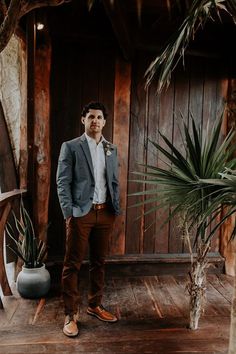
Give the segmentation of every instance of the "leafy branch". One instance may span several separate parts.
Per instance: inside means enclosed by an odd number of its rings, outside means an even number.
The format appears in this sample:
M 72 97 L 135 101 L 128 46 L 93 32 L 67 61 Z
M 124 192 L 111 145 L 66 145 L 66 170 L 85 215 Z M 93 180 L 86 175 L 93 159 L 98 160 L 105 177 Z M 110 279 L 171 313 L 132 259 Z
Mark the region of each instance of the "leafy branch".
M 149 66 L 145 74 L 146 78 L 146 86 L 149 86 L 155 76 L 158 75 L 158 81 L 157 92 L 160 93 L 164 87 L 168 88 L 171 78 L 171 74 L 177 65 L 180 59 L 184 57 L 185 50 L 189 44 L 190 40 L 194 39 L 195 34 L 199 28 L 203 28 L 208 19 L 212 19 L 216 13 L 220 18 L 220 11 L 222 10 L 227 12 L 232 17 L 235 24 L 236 24 L 236 4 L 235 0 L 194 0 L 190 7 L 187 15 L 182 24 L 169 40 L 167 45 L 162 52 Z

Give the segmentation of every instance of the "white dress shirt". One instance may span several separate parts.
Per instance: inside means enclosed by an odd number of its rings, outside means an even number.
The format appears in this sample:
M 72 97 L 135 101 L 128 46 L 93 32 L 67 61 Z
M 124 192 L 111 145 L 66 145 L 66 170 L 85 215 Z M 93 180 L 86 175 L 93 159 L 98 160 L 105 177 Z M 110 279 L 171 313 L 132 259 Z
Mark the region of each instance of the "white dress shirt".
M 105 140 L 103 136 L 99 143 L 97 145 L 96 141 L 85 133 L 86 138 L 88 142 L 89 147 L 92 159 L 93 167 L 94 171 L 95 185 L 95 189 L 93 199 L 93 203 L 97 204 L 104 203 L 106 202 L 107 192 L 107 186 L 105 173 L 106 169 L 105 162 L 105 156 L 103 144 L 102 142 Z

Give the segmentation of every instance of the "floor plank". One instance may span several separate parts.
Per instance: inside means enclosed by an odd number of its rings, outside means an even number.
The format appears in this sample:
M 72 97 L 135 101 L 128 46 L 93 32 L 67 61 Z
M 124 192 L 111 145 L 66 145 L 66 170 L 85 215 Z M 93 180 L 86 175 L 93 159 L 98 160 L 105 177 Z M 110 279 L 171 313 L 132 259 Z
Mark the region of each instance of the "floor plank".
M 0 311 L 0 354 L 24 354 L 28 352 L 34 354 L 62 354 L 81 353 L 92 354 L 96 353 L 113 354 L 126 353 L 139 354 L 143 353 L 160 354 L 175 354 L 180 353 L 191 354 L 195 353 L 218 354 L 226 354 L 229 336 L 230 316 L 230 309 L 233 290 L 233 280 L 221 275 L 208 275 L 208 284 L 206 308 L 205 314 L 200 318 L 199 329 L 195 331 L 188 330 L 188 307 L 189 299 L 186 290 L 187 276 L 160 275 L 161 276 L 117 277 L 107 279 L 104 297 L 104 305 L 119 316 L 118 324 L 104 323 L 86 314 L 87 304 L 88 280 L 83 278 L 80 284 L 81 298 L 79 309 L 80 315 L 80 336 L 72 339 L 63 335 L 62 330 L 64 317 L 62 300 L 59 293 L 51 293 L 46 299 L 38 300 L 28 300 L 20 298 L 17 294 L 3 299 L 4 309 Z

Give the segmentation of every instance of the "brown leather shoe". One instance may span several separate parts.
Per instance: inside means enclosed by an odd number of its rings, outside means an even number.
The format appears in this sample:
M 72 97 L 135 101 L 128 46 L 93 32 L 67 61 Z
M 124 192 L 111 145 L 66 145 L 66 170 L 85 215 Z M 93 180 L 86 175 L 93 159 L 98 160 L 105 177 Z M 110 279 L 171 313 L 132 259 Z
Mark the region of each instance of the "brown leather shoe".
M 78 313 L 77 313 L 73 315 L 67 315 L 65 318 L 64 326 L 63 328 L 63 332 L 66 336 L 70 337 L 74 337 L 78 335 L 79 334 L 79 330 L 77 322 L 78 322 Z
M 117 322 L 118 320 L 118 318 L 114 315 L 106 310 L 104 308 L 102 305 L 100 305 L 94 308 L 88 307 L 87 309 L 87 313 L 90 315 L 97 317 L 99 320 L 107 322 Z

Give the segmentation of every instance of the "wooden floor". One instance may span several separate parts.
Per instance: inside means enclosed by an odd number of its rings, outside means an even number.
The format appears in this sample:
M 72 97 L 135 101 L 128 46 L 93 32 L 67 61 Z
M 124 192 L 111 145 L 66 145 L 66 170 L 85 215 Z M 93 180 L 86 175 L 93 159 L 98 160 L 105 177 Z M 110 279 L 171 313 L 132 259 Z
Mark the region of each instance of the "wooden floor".
M 106 353 L 110 354 L 121 353 L 153 353 L 157 354 L 180 353 L 192 354 L 197 353 L 227 353 L 230 319 L 230 312 L 233 289 L 233 278 L 223 275 L 209 274 L 208 281 L 207 299 L 205 313 L 201 318 L 199 331 L 192 331 L 187 329 L 188 321 L 188 297 L 185 289 L 187 278 L 183 276 L 173 276 L 167 275 L 139 277 L 114 277 L 107 280 L 106 291 L 104 297 L 104 305 L 117 314 L 120 320 L 115 324 L 104 323 L 86 314 L 86 302 L 87 286 L 84 279 L 81 284 L 81 290 L 82 296 L 80 310 L 80 336 L 76 338 L 66 338 L 62 332 L 62 326 L 64 318 L 62 302 L 58 293 L 54 288 L 46 299 L 36 300 L 28 300 L 20 298 L 17 294 L 3 299 L 4 310 L 0 310 L 0 354 L 7 354 L 43 353 L 52 354 L 61 353 L 65 354 L 82 353 Z

